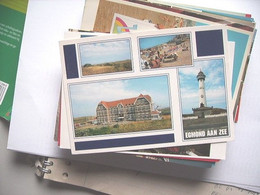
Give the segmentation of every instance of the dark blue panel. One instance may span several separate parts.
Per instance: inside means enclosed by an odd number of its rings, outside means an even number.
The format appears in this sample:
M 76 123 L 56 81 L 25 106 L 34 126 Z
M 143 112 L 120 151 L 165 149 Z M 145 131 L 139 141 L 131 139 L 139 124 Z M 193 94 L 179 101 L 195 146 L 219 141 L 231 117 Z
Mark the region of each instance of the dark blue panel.
M 214 55 L 223 55 L 224 53 L 223 39 L 222 30 L 211 30 L 207 31 L 200 31 L 196 32 L 196 37 L 197 51 L 197 55 L 198 57 Z
M 80 38 L 91 37 L 98 36 L 96 35 L 80 35 Z
M 65 45 L 63 46 L 64 50 L 65 63 L 67 79 L 76 78 L 78 78 L 78 69 L 77 62 L 76 51 L 75 44 L 70 44 L 72 45 Z
M 79 142 L 75 142 L 75 149 L 78 150 L 98 149 L 109 148 L 119 147 L 132 146 L 144 145 L 153 144 L 169 143 L 173 143 L 175 139 L 174 138 L 174 134 L 168 134 L 164 135 L 160 135 L 146 136 L 140 137 L 122 138 L 106 140 L 89 141 Z

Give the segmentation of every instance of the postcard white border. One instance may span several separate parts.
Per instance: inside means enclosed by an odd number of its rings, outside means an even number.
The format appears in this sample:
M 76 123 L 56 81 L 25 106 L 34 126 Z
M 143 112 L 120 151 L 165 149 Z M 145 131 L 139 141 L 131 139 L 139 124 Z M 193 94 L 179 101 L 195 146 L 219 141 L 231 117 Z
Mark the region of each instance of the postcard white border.
M 179 105 L 180 105 L 180 99 L 178 89 L 177 68 L 165 69 L 157 69 L 157 71 L 147 71 L 141 72 L 139 68 L 140 67 L 140 63 L 137 37 L 144 36 L 152 36 L 150 35 L 158 36 L 166 34 L 176 34 L 181 33 L 183 34 L 192 32 L 193 33 L 198 30 L 198 28 L 194 27 L 178 29 L 168 29 L 157 31 L 152 31 L 132 33 L 124 33 L 116 35 L 103 36 L 97 37 L 92 37 L 77 39 L 61 41 L 60 46 L 62 59 L 61 59 L 63 66 L 63 79 L 65 95 L 65 100 L 67 112 L 70 106 L 68 95 L 68 84 L 83 82 L 93 82 L 103 80 L 127 78 L 128 77 L 139 77 L 149 75 L 149 76 L 156 75 L 165 74 L 169 74 L 171 84 L 170 93 L 173 99 L 172 104 L 171 110 L 173 119 L 172 120 L 174 124 L 174 135 L 175 139 L 174 143 L 166 143 L 138 145 L 133 145 L 121 147 L 103 148 L 76 151 L 74 143 L 76 142 L 73 136 L 73 132 L 70 127 L 70 136 L 72 153 L 75 154 L 91 153 L 104 152 L 131 150 L 152 148 L 188 145 L 210 143 L 222 142 L 229 141 L 233 139 L 233 128 L 230 129 L 230 137 L 218 137 L 215 139 L 209 138 L 201 140 L 195 140 L 183 141 L 182 138 L 183 133 L 181 125 L 182 123 L 180 114 L 181 112 Z M 134 72 L 130 72 L 117 74 L 107 75 L 99 75 L 96 77 L 82 78 L 78 78 L 66 79 L 66 73 L 64 56 L 63 49 L 63 45 L 68 45 L 75 44 L 75 46 L 81 43 L 114 39 L 120 39 L 130 37 L 132 41 Z M 226 27 L 222 25 L 217 26 L 210 26 L 200 27 L 199 30 L 221 30 L 225 31 Z M 172 133 L 172 129 L 171 131 L 155 133 L 150 135 L 163 135 L 168 133 Z M 92 140 L 109 140 L 109 137 L 102 136 L 102 138 L 94 139 Z M 71 113 L 69 112 L 68 118 L 69 126 L 71 126 Z M 191 38 L 193 41 L 192 45 L 194 46 L 196 42 L 195 38 L 192 35 Z M 131 138 L 133 136 L 131 134 L 123 136 Z M 225 44 L 224 40 L 224 54 L 226 53 Z M 136 137 L 141 137 L 145 134 L 139 134 L 141 135 Z M 217 56 L 211 56 L 212 58 Z M 120 139 L 120 135 L 118 138 Z

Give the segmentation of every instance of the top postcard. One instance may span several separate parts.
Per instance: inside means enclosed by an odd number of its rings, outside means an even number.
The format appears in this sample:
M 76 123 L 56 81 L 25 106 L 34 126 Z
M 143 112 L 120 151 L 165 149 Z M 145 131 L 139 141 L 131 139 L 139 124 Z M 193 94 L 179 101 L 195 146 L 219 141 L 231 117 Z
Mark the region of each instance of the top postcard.
M 218 26 L 207 26 L 198 28 L 194 27 L 178 29 L 169 29 L 117 34 L 113 35 L 106 35 L 61 41 L 60 46 L 63 74 L 63 82 L 65 102 L 72 154 L 97 153 L 166 147 L 221 142 L 233 140 L 233 126 L 229 103 L 231 98 L 230 90 L 227 90 L 230 85 L 230 81 L 227 77 L 229 74 L 226 43 L 227 43 L 227 30 L 222 24 Z

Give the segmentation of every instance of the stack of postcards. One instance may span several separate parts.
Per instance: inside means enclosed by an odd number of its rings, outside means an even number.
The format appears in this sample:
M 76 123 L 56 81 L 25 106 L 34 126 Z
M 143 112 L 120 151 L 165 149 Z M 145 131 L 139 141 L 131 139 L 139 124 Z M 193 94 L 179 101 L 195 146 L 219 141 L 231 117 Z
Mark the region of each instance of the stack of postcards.
M 203 9 L 185 5 L 169 4 L 160 4 L 154 1 L 137 1 L 101 0 L 99 1 L 86 1 L 82 22 L 80 30 L 71 29 L 65 33 L 65 39 L 60 42 L 60 48 L 63 76 L 59 120 L 59 148 L 71 149 L 72 154 L 84 154 L 110 152 L 117 152 L 134 155 L 145 158 L 185 164 L 210 167 L 220 160 L 225 159 L 226 143 L 234 139 L 234 122 L 238 121 L 239 106 L 242 87 L 255 34 L 255 22 L 250 16 L 236 13 L 229 13 L 218 10 Z
M 260 90 L 259 65 L 259 56 L 255 55 L 259 50 L 259 44 L 252 45 L 260 40 L 255 35 L 257 26 L 250 14 L 239 13 L 180 4 L 164 3 L 153 0 L 80 0 L 48 1 L 16 0 L 16 10 L 10 9 L 14 5 L 13 1 L 0 1 L 0 37 L 0 117 L 10 120 L 7 149 L 35 155 L 44 161 L 36 161 L 36 173 L 45 178 L 102 191 L 111 188 L 117 189 L 118 185 L 134 187 L 129 179 L 116 183 L 126 174 L 119 172 L 122 168 L 135 171 L 132 176 L 140 176 L 144 172 L 214 183 L 219 184 L 233 185 L 260 192 L 259 153 L 260 146 L 258 139 L 260 122 L 259 118 L 260 112 L 259 94 L 255 92 Z M 235 5 L 232 10 L 250 10 L 256 20 L 260 20 L 255 0 L 237 3 L 233 0 L 227 2 L 223 1 L 207 4 L 212 7 Z M 118 168 L 118 177 L 107 176 L 105 166 Z M 145 184 L 154 185 L 155 193 L 166 186 L 155 183 L 160 177 L 155 176 L 156 180 L 150 180 Z M 189 190 L 177 180 L 176 190 L 180 189 Z M 88 163 L 101 164 L 92 171 Z M 115 181 L 112 186 L 107 180 Z M 226 188 L 226 193 L 231 192 L 230 188 Z M 55 157 L 62 161 L 52 161 Z M 114 176 L 114 168 L 109 171 Z M 74 160 L 82 161 L 84 166 Z M 144 188 L 142 183 L 137 187 Z M 188 184 L 190 189 L 195 185 Z M 198 5 L 205 1 L 197 1 Z M 148 192 L 154 190 L 147 187 Z M 247 74 L 248 63 L 250 68 Z

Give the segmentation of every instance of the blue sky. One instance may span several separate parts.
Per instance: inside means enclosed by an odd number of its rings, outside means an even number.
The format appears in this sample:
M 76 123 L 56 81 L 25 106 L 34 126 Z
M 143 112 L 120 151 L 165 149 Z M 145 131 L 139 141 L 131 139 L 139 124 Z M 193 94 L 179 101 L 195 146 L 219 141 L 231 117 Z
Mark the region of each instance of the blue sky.
M 203 60 L 194 62 L 194 67 L 179 68 L 179 75 L 181 92 L 182 108 L 184 114 L 192 113 L 192 108 L 197 108 L 199 105 L 198 88 L 198 82 L 196 77 L 199 71 L 202 70 L 206 76 L 205 80 L 205 84 L 206 96 L 207 106 L 212 106 L 216 108 L 222 108 L 226 109 L 226 100 L 225 87 L 224 72 L 223 59 L 215 59 L 213 60 Z
M 145 38 L 141 38 L 139 39 L 140 49 L 145 49 L 149 48 L 162 44 L 166 43 L 171 40 L 176 36 L 174 35 L 169 35 L 167 36 L 160 36 Z
M 131 57 L 130 40 L 126 39 L 122 40 L 97 42 L 85 44 L 80 45 L 79 47 L 80 53 L 81 65 L 90 64 L 96 64 L 110 62 L 131 59 Z
M 152 98 L 155 105 L 161 108 L 165 107 L 169 107 L 169 103 L 168 76 L 152 76 L 154 77 L 132 78 L 133 79 L 116 80 L 104 82 L 100 82 L 72 85 L 70 87 L 71 96 L 71 100 L 73 111 L 73 117 L 88 116 L 96 116 L 96 107 L 100 101 L 111 101 L 128 98 L 136 97 L 142 94 L 144 95 L 149 94 Z

